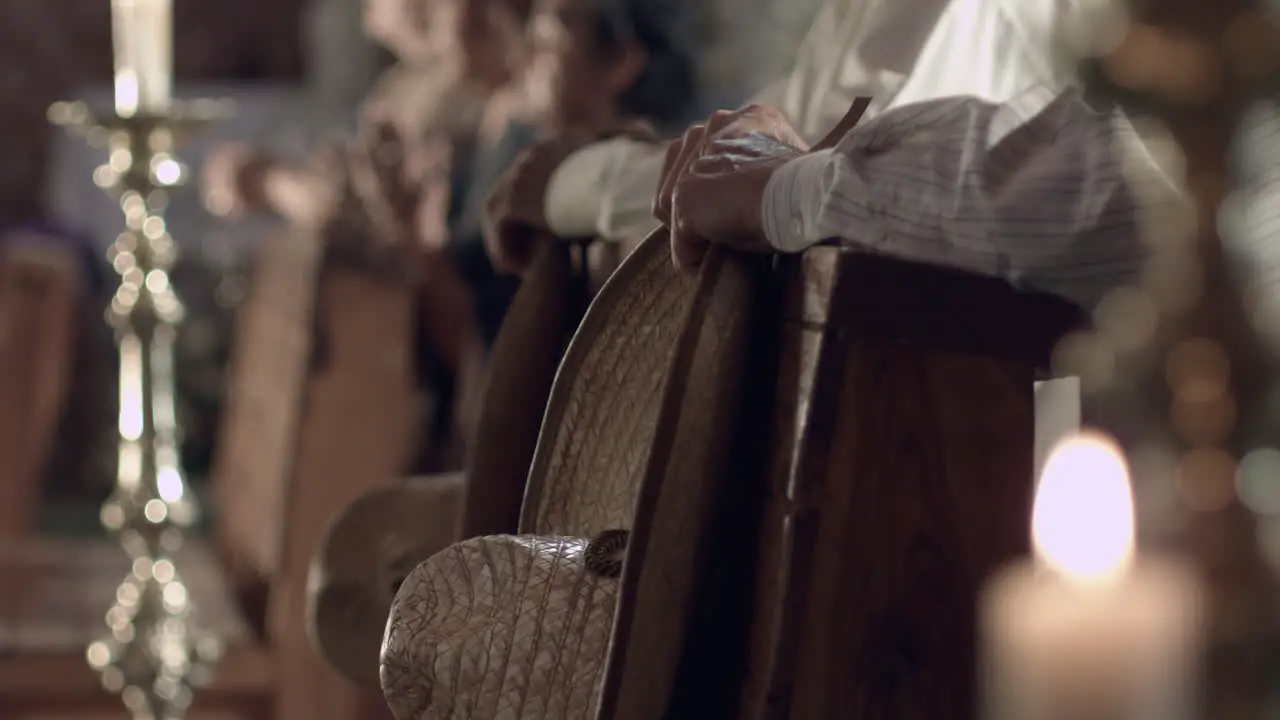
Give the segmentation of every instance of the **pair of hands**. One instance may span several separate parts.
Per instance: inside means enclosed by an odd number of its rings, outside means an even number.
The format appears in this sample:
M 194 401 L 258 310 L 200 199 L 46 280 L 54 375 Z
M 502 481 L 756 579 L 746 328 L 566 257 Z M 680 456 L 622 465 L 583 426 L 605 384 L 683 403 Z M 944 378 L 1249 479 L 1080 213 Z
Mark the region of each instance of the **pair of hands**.
M 349 144 L 324 147 L 305 168 L 287 168 L 242 144 L 234 143 L 217 148 L 205 163 L 201 182 L 207 209 L 217 216 L 236 216 L 268 205 L 266 186 L 274 173 L 277 186 L 286 186 L 287 208 L 280 208 L 291 220 L 318 225 L 322 230 L 342 232 L 341 227 L 369 226 L 379 244 L 414 244 L 437 250 L 447 241 L 446 217 L 450 191 L 451 142 L 441 136 L 410 144 L 398 124 L 387 118 L 367 117 L 359 134 Z
M 766 252 L 770 249 L 761 224 L 761 208 L 767 183 L 777 169 L 809 148 L 779 110 L 768 106 L 753 105 L 738 110 L 716 112 L 707 122 L 690 127 L 681 138 L 669 144 L 653 209 L 655 216 L 670 230 L 673 261 L 680 267 L 697 266 L 711 241 L 748 251 Z M 555 169 L 576 150 L 599 138 L 559 137 L 539 144 L 524 152 L 498 182 L 487 206 L 486 244 L 496 268 L 515 273 L 524 268 L 532 257 L 533 238 L 540 233 L 551 233 L 543 209 L 548 186 Z M 636 131 L 624 133 L 636 137 Z

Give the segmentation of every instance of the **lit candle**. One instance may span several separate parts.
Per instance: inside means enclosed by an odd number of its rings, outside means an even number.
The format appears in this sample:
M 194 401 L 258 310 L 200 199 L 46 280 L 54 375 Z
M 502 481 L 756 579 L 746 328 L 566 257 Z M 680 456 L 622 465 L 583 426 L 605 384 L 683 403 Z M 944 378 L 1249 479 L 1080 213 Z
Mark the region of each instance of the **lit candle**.
M 1008 567 L 987 586 L 981 608 L 984 645 L 984 717 L 988 720 L 1183 720 L 1197 716 L 1197 683 L 1202 639 L 1204 598 L 1195 574 L 1184 564 L 1166 558 L 1136 557 L 1133 504 L 1127 465 L 1115 444 L 1098 435 L 1080 434 L 1062 441 L 1047 461 L 1037 492 L 1031 527 L 1036 559 Z
M 128 118 L 139 112 L 160 114 L 169 110 L 172 84 L 172 13 L 171 0 L 112 0 L 112 21 L 115 68 L 115 101 L 117 114 Z

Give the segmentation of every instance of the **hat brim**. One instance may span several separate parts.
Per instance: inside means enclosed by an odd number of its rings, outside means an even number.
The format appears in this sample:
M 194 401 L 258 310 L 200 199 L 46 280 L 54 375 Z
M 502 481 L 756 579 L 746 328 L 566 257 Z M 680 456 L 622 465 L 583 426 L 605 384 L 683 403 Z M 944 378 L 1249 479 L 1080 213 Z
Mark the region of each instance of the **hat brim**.
M 446 718 L 539 718 L 563 720 L 595 718 L 619 582 L 587 570 L 583 558 L 586 540 L 529 536 L 492 536 L 462 541 L 429 558 L 407 577 L 389 617 L 383 645 L 382 684 L 392 710 L 398 720 L 434 720 Z

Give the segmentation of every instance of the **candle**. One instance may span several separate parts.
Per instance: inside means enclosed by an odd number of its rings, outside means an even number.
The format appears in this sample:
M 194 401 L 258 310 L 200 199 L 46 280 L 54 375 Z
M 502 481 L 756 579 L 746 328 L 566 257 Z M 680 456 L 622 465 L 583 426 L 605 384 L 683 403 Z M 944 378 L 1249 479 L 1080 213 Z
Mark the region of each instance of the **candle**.
M 1136 555 L 1133 505 L 1127 465 L 1115 444 L 1096 434 L 1079 434 L 1062 441 L 1048 458 L 1036 495 L 1031 528 L 1036 558 L 1007 567 L 987 585 L 980 608 L 984 647 L 984 717 L 988 720 L 1182 720 L 1196 716 L 1198 665 L 1202 638 L 1204 597 L 1195 575 L 1187 565 L 1170 559 Z
M 117 114 L 129 118 L 139 112 L 161 114 L 169 110 L 172 81 L 172 15 L 171 0 L 112 0 L 112 22 L 115 69 L 115 101 Z

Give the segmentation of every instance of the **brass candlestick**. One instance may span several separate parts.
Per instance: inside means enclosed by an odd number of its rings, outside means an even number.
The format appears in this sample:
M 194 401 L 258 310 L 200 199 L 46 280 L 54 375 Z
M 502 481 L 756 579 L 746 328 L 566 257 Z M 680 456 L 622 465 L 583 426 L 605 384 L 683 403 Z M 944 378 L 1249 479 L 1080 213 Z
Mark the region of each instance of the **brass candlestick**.
M 50 122 L 74 131 L 109 152 L 108 161 L 94 171 L 94 183 L 119 199 L 126 225 L 109 249 L 108 258 L 121 280 L 105 316 L 115 333 L 120 358 L 118 474 L 114 490 L 100 512 L 104 527 L 116 535 L 133 562 L 131 571 L 116 591 L 117 602 L 106 613 L 109 634 L 86 649 L 88 662 L 100 673 L 105 687 L 119 695 L 136 720 L 178 720 L 191 702 L 191 690 L 221 653 L 219 639 L 201 627 L 173 557 L 184 541 L 184 532 L 198 518 L 199 504 L 187 486 L 179 455 L 180 431 L 175 412 L 174 345 L 184 309 L 168 277 L 178 252 L 163 219 L 170 189 L 182 184 L 187 172 L 173 153 L 179 137 L 229 115 L 229 106 L 221 101 L 197 101 L 177 105 L 166 115 L 96 116 L 82 103 L 57 103 L 49 109 Z

